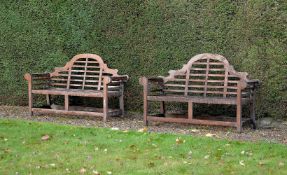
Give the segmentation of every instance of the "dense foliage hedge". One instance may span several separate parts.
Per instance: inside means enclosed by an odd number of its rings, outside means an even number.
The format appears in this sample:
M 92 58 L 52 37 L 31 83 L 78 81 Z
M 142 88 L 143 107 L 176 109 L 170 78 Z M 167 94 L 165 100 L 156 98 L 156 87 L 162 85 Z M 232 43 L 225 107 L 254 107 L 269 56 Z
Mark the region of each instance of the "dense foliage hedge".
M 27 103 L 26 83 L 23 79 L 24 72 L 37 72 L 50 71 L 55 67 L 63 66 L 73 55 L 80 53 L 94 53 L 104 57 L 112 68 L 118 68 L 122 74 L 128 74 L 131 78 L 128 84 L 126 95 L 127 107 L 131 110 L 139 110 L 142 105 L 141 87 L 138 83 L 138 77 L 145 75 L 166 75 L 168 70 L 181 68 L 191 57 L 197 54 L 206 52 L 222 54 L 228 58 L 238 71 L 247 71 L 252 78 L 259 78 L 262 82 L 262 86 L 258 95 L 258 112 L 260 116 L 267 115 L 282 117 L 286 116 L 287 94 L 286 90 L 287 60 L 287 2 L 283 0 L 279 1 L 267 0 L 256 0 L 252 1 L 244 0 L 235 1 L 225 0 L 208 1 L 198 0 L 193 1 L 183 0 L 166 1 L 162 0 L 67 0 L 48 1 L 30 0 L 25 1 L 7 0 L 0 3 L 0 76 L 0 83 L 2 87 L 0 91 L 1 104 L 12 104 L 23 105 Z

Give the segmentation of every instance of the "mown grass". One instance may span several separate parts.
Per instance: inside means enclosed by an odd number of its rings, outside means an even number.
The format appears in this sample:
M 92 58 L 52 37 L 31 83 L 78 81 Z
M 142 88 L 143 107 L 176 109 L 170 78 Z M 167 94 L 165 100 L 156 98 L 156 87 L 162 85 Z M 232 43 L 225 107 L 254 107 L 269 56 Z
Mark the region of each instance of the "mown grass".
M 48 123 L 30 122 L 18 120 L 12 120 L 0 119 L 0 174 L 43 174 L 93 174 L 97 171 L 101 174 L 173 174 L 272 174 L 287 174 L 287 147 L 284 145 L 261 142 L 256 143 L 235 141 L 219 140 L 209 138 L 197 137 L 186 135 L 180 135 L 164 134 L 116 131 L 110 129 L 98 128 L 91 128 L 57 125 Z M 50 136 L 50 139 L 43 141 L 41 137 L 46 134 Z M 179 139 L 177 143 L 175 139 Z

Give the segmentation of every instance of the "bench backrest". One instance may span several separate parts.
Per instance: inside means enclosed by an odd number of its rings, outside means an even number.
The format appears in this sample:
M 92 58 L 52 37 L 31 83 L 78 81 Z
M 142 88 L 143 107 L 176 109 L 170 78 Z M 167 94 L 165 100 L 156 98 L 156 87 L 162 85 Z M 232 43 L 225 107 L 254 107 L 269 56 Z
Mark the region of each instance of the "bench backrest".
M 236 96 L 238 88 L 242 88 L 246 86 L 247 73 L 243 72 L 236 72 L 233 67 L 229 63 L 226 58 L 220 55 L 214 54 L 199 54 L 190 59 L 190 61 L 179 70 L 173 70 L 169 71 L 169 76 L 164 78 L 165 87 L 164 91 L 168 94 L 178 95 L 193 96 L 200 96 L 204 97 L 213 96 L 217 96 L 225 97 Z
M 106 75 L 113 76 L 117 76 L 118 70 L 108 68 L 100 56 L 93 54 L 80 54 L 73 57 L 64 67 L 56 68 L 54 72 L 51 75 L 51 79 L 50 86 L 57 88 L 71 89 L 100 90 L 103 88 L 103 76 Z M 120 88 L 119 83 L 115 82 L 113 88 Z

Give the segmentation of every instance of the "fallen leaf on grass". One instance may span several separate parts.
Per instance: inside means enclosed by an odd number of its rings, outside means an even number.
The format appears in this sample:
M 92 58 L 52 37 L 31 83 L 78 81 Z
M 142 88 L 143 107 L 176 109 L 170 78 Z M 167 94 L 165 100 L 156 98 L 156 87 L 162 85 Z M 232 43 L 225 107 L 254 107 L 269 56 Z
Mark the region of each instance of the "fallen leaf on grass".
M 117 127 L 112 127 L 111 130 L 119 130 L 119 128 Z
M 92 171 L 93 175 L 100 175 L 100 173 L 98 171 L 94 170 Z
M 107 173 L 108 175 L 112 175 L 112 172 L 111 171 L 107 171 Z
M 50 139 L 50 136 L 49 135 L 45 135 L 41 137 L 42 142 L 43 141 L 46 141 Z
M 179 137 L 179 138 L 176 139 L 176 144 L 180 144 L 185 143 L 185 140 L 184 140 Z
M 207 155 L 203 157 L 205 158 L 203 159 L 207 159 L 211 156 Z
M 56 165 L 53 163 L 50 164 L 51 167 L 55 167 Z
M 200 130 L 196 129 L 192 129 L 191 132 L 198 133 L 196 132 L 200 132 Z
M 138 130 L 138 132 L 147 132 L 148 128 L 147 130 L 147 127 L 145 127 L 143 128 Z
M 79 172 L 81 173 L 79 174 L 83 174 L 86 173 L 86 169 L 85 168 L 81 168 Z
M 238 163 L 242 166 L 245 166 L 244 161 L 242 160 Z
M 216 136 L 216 134 L 208 133 L 204 136 L 208 137 L 212 137 Z
M 283 162 L 279 162 L 278 166 L 279 165 L 281 167 L 285 165 Z

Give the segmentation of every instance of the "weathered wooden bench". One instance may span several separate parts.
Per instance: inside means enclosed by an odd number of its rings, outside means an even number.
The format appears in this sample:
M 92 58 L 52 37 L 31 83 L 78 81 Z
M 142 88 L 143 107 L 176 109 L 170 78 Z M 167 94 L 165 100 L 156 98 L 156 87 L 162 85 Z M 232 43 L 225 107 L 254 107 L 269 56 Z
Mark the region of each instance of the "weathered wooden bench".
M 223 56 L 214 54 L 199 54 L 190 59 L 190 61 L 179 70 L 173 70 L 169 71 L 169 76 L 165 77 L 155 77 L 153 78 L 141 77 L 140 82 L 143 86 L 144 110 L 144 121 L 147 126 L 148 121 L 177 122 L 196 124 L 231 126 L 237 127 L 238 132 L 242 130 L 242 107 L 245 103 L 250 105 L 250 119 L 254 128 L 256 127 L 255 123 L 254 96 L 255 89 L 259 84 L 259 80 L 249 80 L 247 77 L 248 74 L 244 72 L 236 72 L 233 67 L 229 63 Z M 217 120 L 200 119 L 193 117 L 193 103 L 210 104 L 215 104 L 236 105 L 236 118 L 221 121 Z M 188 102 L 188 107 L 187 116 L 179 118 L 171 117 L 165 117 L 166 110 L 165 109 L 165 102 Z M 148 114 L 148 101 L 156 101 L 160 102 L 160 111 L 161 115 L 152 115 Z
M 121 76 L 117 74 L 118 70 L 108 68 L 102 59 L 102 58 L 94 54 L 80 54 L 73 57 L 64 67 L 56 68 L 54 72 L 50 73 L 31 74 L 27 73 L 24 77 L 28 82 L 28 87 L 29 105 L 30 115 L 33 115 L 33 112 L 48 113 L 79 115 L 83 115 L 102 116 L 105 122 L 108 116 L 123 115 L 124 111 L 124 96 L 123 98 L 124 87 L 123 83 L 128 80 L 128 76 L 126 75 Z M 103 100 L 103 109 L 94 108 L 96 110 L 89 111 L 69 110 L 69 96 L 89 97 L 102 98 Z M 37 108 L 33 107 L 33 94 L 41 94 L 46 95 L 48 105 L 50 106 L 51 95 L 59 95 L 64 96 L 64 109 L 62 110 L 47 108 Z M 108 99 L 112 97 L 119 97 L 120 109 L 108 109 Z

